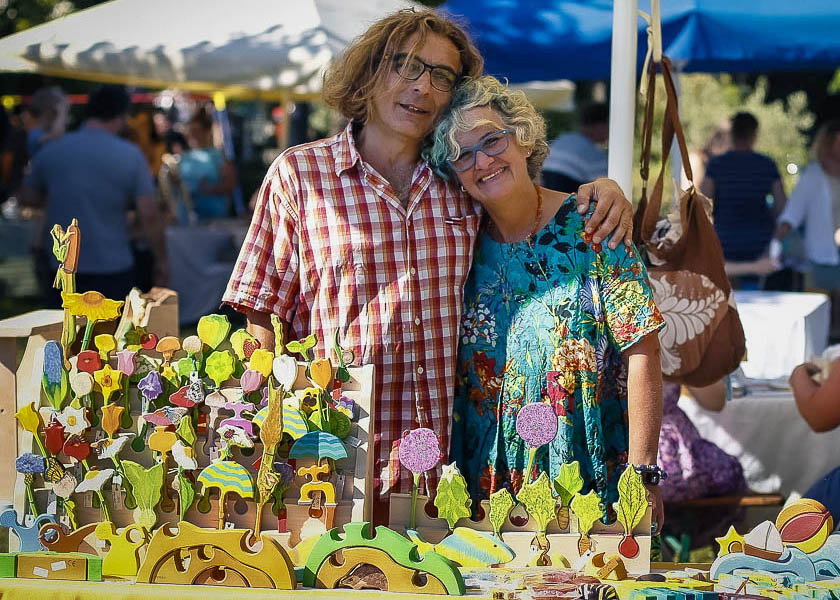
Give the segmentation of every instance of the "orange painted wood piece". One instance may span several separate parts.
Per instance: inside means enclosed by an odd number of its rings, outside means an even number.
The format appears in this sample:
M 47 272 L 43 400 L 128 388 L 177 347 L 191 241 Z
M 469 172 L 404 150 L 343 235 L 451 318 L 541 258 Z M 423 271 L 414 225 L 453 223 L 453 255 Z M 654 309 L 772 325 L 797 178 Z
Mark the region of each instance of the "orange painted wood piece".
M 39 529 L 39 538 L 42 545 L 49 551 L 65 553 L 70 552 L 78 552 L 86 537 L 94 533 L 99 523 L 91 523 L 83 526 L 71 532 L 66 533 L 63 527 L 57 523 L 46 523 Z

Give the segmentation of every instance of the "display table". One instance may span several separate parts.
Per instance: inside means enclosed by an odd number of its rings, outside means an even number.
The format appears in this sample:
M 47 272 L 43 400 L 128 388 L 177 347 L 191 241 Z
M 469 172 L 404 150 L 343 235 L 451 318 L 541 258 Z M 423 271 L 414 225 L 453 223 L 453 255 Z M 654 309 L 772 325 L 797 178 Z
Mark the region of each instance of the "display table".
M 171 287 L 179 295 L 179 319 L 182 324 L 196 323 L 200 317 L 217 311 L 234 265 L 235 258 L 247 232 L 247 225 L 239 221 L 233 222 L 224 221 L 201 226 L 187 227 L 169 227 L 166 231 L 167 254 Z
M 803 493 L 820 477 L 840 464 L 840 436 L 839 432 L 814 433 L 799 414 L 791 391 L 765 391 L 755 392 L 727 403 L 719 414 L 702 409 L 692 398 L 682 397 L 678 403 L 696 426 L 703 438 L 714 443 L 726 452 L 738 458 L 742 466 L 750 490 L 759 493 L 780 493 L 786 496 L 792 492 Z
M 816 355 L 820 355 L 827 346 L 830 320 L 830 303 L 828 297 L 822 294 L 805 293 L 750 291 L 735 291 L 735 298 L 746 338 L 747 360 L 741 364 L 746 377 L 758 379 L 788 378 L 794 367 Z

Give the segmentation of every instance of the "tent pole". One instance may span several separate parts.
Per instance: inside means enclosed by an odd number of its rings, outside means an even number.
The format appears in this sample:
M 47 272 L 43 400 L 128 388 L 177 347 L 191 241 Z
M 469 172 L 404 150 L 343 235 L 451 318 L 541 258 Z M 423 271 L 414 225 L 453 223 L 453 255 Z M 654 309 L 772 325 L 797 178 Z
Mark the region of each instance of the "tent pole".
M 617 182 L 628 199 L 632 198 L 632 183 L 633 147 L 635 119 L 636 67 L 638 27 L 637 0 L 615 0 L 613 11 L 613 27 L 611 65 L 610 108 L 608 163 L 608 176 Z

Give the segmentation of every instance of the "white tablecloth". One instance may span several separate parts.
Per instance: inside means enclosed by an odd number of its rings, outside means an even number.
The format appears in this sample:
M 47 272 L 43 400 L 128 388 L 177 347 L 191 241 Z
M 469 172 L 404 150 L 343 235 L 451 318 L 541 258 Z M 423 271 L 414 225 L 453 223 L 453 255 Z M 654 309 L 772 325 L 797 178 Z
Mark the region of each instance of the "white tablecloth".
M 222 222 L 204 226 L 180 227 L 170 227 L 166 229 L 167 251 L 170 274 L 170 288 L 178 292 L 179 302 L 179 320 L 181 324 L 189 324 L 197 322 L 200 317 L 217 311 L 224 291 L 234 266 L 234 262 L 247 230 L 247 224 Z
M 739 459 L 750 489 L 759 493 L 780 493 L 787 495 L 794 491 L 802 494 L 820 477 L 840 464 L 840 431 L 817 434 L 810 429 L 799 414 L 791 391 L 764 391 L 729 401 L 720 413 L 705 411 L 692 398 L 682 397 L 678 403 L 695 425 L 703 437 Z
M 757 379 L 787 378 L 794 367 L 816 355 L 820 355 L 827 346 L 830 320 L 830 303 L 828 297 L 822 294 L 782 292 L 736 291 L 735 298 L 746 336 L 747 360 L 741 365 L 746 377 Z

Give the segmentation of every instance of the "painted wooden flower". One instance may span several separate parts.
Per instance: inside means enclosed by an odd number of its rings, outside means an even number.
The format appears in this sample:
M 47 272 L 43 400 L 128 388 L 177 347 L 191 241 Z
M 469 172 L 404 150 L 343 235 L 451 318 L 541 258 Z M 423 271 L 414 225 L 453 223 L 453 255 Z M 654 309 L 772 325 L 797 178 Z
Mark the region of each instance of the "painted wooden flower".
M 240 379 L 240 383 L 243 393 L 248 394 L 259 389 L 259 388 L 263 381 L 263 376 L 259 371 L 249 368 L 245 370 Z
M 163 390 L 162 382 L 160 374 L 156 371 L 151 371 L 138 382 L 138 388 L 139 390 L 147 400 L 152 401 L 159 397 Z
M 319 389 L 315 387 L 309 387 L 302 391 L 296 391 L 296 393 L 300 398 L 300 405 L 301 409 L 306 415 L 310 415 L 315 409 L 317 405 L 319 397 L 321 393 Z
M 228 350 L 223 351 L 214 351 L 207 359 L 205 365 L 205 371 L 209 377 L 213 380 L 217 387 L 220 387 L 223 382 L 230 378 L 234 371 L 234 354 Z
M 93 376 L 96 382 L 99 386 L 106 404 L 108 403 L 111 396 L 114 392 L 121 389 L 121 383 L 123 375 L 120 371 L 112 369 L 110 365 L 106 364 L 103 368 L 95 372 Z
M 125 410 L 124 406 L 116 404 L 107 404 L 101 408 L 102 414 L 101 427 L 109 436 L 113 436 L 120 428 L 122 415 Z
M 103 361 L 107 361 L 109 354 L 115 350 L 116 346 L 116 341 L 113 335 L 109 334 L 99 334 L 94 337 L 94 344 L 98 351 Z
M 102 367 L 102 362 L 98 353 L 92 350 L 86 350 L 79 353 L 77 357 L 77 370 L 91 374 L 98 370 Z
M 275 378 L 280 386 L 287 390 L 291 389 L 297 377 L 297 362 L 292 356 L 283 354 L 274 358 L 272 366 L 272 371 Z
M 52 406 L 56 409 L 60 409 L 67 394 L 68 377 L 64 368 L 63 351 L 60 345 L 54 340 L 49 340 L 44 347 L 44 357 L 42 381 L 42 387 Z
M 251 448 L 255 445 L 246 432 L 242 428 L 231 425 L 222 425 L 217 431 L 222 441 L 231 446 L 236 446 L 244 448 Z
M 97 492 L 101 491 L 106 482 L 114 475 L 114 469 L 109 468 L 101 470 L 97 469 L 92 469 L 87 472 L 83 480 L 75 487 L 75 492 L 79 493 L 88 492 Z
M 137 367 L 137 351 L 128 349 L 125 349 L 117 352 L 118 365 L 118 369 L 125 377 L 131 377 L 134 373 Z
M 58 421 L 59 421 L 68 435 L 81 435 L 90 425 L 87 416 L 87 409 L 83 407 L 76 408 L 69 406 L 54 415 Z
M 89 393 L 93 390 L 94 381 L 91 375 L 86 372 L 81 371 L 74 374 L 70 377 L 70 385 L 76 397 L 82 397 Z
M 58 454 L 62 449 L 65 439 L 65 434 L 63 425 L 58 420 L 52 420 L 44 427 L 45 443 L 46 449 L 53 455 Z
M 91 450 L 90 444 L 82 437 L 77 435 L 73 435 L 68 438 L 61 449 L 65 456 L 72 458 L 80 462 L 86 460 L 90 454 Z
M 72 495 L 75 490 L 77 483 L 77 481 L 71 471 L 65 471 L 59 480 L 55 483 L 48 483 L 47 487 L 51 489 L 58 496 L 66 500 Z
M 168 431 L 162 427 L 156 427 L 156 429 L 149 437 L 148 442 L 149 448 L 162 454 L 167 454 L 178 440 L 177 436 L 174 432 Z
M 179 382 L 179 375 L 176 369 L 170 364 L 165 364 L 161 370 L 161 374 L 162 378 L 168 380 L 173 386 L 177 386 Z
M 269 376 L 272 372 L 273 360 L 274 357 L 272 352 L 266 349 L 261 348 L 254 351 L 251 355 L 249 362 L 249 368 L 258 371 L 264 378 Z
M 438 438 L 434 431 L 428 428 L 418 428 L 404 433 L 399 446 L 399 457 L 400 463 L 414 474 L 421 474 L 435 467 L 441 458 L 441 450 Z
M 45 472 L 46 468 L 46 463 L 43 456 L 32 453 L 24 453 L 16 459 L 15 464 L 16 471 L 23 474 L 40 474 Z
M 62 292 L 61 296 L 63 300 L 62 307 L 68 309 L 73 316 L 82 316 L 91 321 L 106 321 L 116 319 L 120 314 L 124 301 L 118 301 L 109 299 L 99 292 L 95 291 L 89 291 L 82 293 L 76 293 Z
M 555 438 L 558 428 L 558 420 L 550 404 L 542 402 L 535 402 L 524 406 L 518 411 L 516 422 L 516 430 L 520 437 L 532 448 L 537 448 L 550 442 Z
M 182 345 L 183 350 L 190 356 L 194 356 L 200 353 L 203 347 L 203 343 L 200 337 L 196 335 L 191 335 L 193 336 L 189 336 L 183 340 Z
M 326 389 L 329 385 L 332 379 L 332 366 L 330 361 L 327 357 L 313 361 L 310 365 L 310 377 L 313 383 L 322 388 Z
M 116 458 L 129 440 L 132 434 L 122 435 L 115 438 L 104 438 L 97 441 L 92 444 L 93 448 L 96 450 L 98 458 L 101 460 L 108 460 Z
M 44 424 L 40 415 L 40 414 L 36 408 L 34 401 L 21 407 L 15 414 L 16 417 L 23 429 L 37 436 L 39 428 Z
M 230 342 L 234 352 L 239 359 L 243 361 L 249 359 L 252 355 L 254 351 L 260 348 L 260 344 L 258 340 L 244 329 L 238 329 L 231 334 L 230 338 Z
M 186 445 L 181 440 L 177 440 L 171 448 L 172 456 L 178 466 L 185 470 L 194 470 L 198 468 L 195 451 L 192 447 Z

